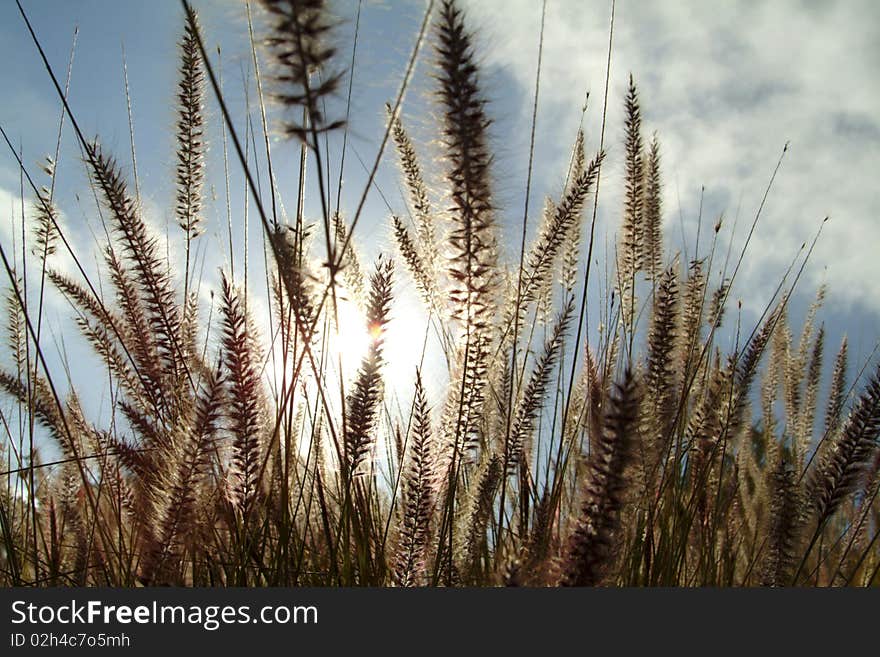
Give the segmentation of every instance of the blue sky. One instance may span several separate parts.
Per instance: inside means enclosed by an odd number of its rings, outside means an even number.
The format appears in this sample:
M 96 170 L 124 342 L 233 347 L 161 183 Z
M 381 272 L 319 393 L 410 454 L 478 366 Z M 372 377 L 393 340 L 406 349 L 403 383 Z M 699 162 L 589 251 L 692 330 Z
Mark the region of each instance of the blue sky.
M 811 239 L 823 216 L 831 215 L 792 307 L 796 324 L 820 281 L 831 287 L 824 313 L 830 350 L 848 332 L 855 354 L 865 355 L 873 348 L 880 309 L 880 220 L 880 190 L 875 181 L 880 162 L 880 14 L 875 2 L 641 2 L 621 0 L 617 6 L 607 134 L 608 154 L 600 201 L 599 240 L 613 245 L 620 212 L 622 96 L 630 71 L 640 85 L 646 135 L 656 130 L 663 148 L 665 225 L 670 249 L 680 249 L 682 231 L 693 250 L 701 188 L 705 186 L 703 216 L 708 228 L 724 212 L 723 246 L 741 244 L 784 143 L 792 144 L 751 246 L 734 296 L 744 300 L 746 313 L 759 312 L 801 244 Z M 142 200 L 150 222 L 163 233 L 169 220 L 173 193 L 173 96 L 181 9 L 177 1 L 139 2 L 22 0 L 58 74 L 65 70 L 75 25 L 80 27 L 69 100 L 86 135 L 97 135 L 132 173 L 120 51 L 124 43 L 131 89 Z M 585 124 L 590 154 L 598 147 L 610 3 L 549 0 L 538 120 L 531 225 L 545 195 L 559 193 L 586 90 L 592 93 Z M 465 3 L 474 28 L 493 118 L 494 176 L 503 227 L 514 227 L 521 221 L 540 10 L 537 0 L 472 0 Z M 364 179 L 355 152 L 371 163 L 381 136 L 385 100 L 393 99 L 424 8 L 423 2 L 364 1 L 350 125 L 352 151 L 346 164 L 343 210 L 352 212 Z M 25 164 L 37 175 L 37 164 L 54 149 L 59 113 L 58 102 L 13 2 L 0 5 L 0 76 L 7 101 L 0 106 L 0 123 L 23 150 Z M 251 71 L 243 3 L 228 1 L 195 2 L 210 46 L 222 45 L 224 81 L 234 116 L 244 116 L 244 80 Z M 63 141 L 57 200 L 75 243 L 90 250 L 99 225 L 69 124 Z M 207 232 L 199 246 L 206 257 L 206 284 L 215 285 L 215 268 L 225 263 L 225 213 L 219 114 L 209 94 L 209 182 L 217 196 L 206 205 Z M 434 122 L 430 100 L 430 48 L 426 48 L 404 107 L 404 118 L 429 158 Z M 13 159 L 6 153 L 0 159 L 0 240 L 9 248 L 18 213 L 19 173 Z M 392 249 L 384 201 L 372 193 L 356 236 L 366 256 Z M 283 201 L 294 204 L 295 148 L 272 135 Z M 347 67 L 357 2 L 346 0 L 332 4 L 343 21 L 336 33 L 340 64 Z M 386 157 L 377 182 L 395 211 L 404 212 L 393 157 Z M 240 221 L 244 200 L 237 164 L 231 159 L 237 250 L 243 243 Z M 70 311 L 59 302 L 49 310 L 59 328 Z M 251 244 L 259 244 L 259 225 L 253 220 L 250 233 Z M 740 217 L 736 234 L 731 233 L 738 209 Z M 344 98 L 334 108 L 344 113 Z

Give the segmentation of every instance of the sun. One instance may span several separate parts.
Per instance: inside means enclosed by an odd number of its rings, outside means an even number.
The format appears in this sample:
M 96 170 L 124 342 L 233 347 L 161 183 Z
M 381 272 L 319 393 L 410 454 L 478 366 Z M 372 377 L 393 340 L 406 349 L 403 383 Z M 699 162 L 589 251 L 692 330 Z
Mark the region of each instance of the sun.
M 375 336 L 371 334 L 364 314 L 355 301 L 349 298 L 338 297 L 336 307 L 337 318 L 335 330 L 331 335 L 333 342 L 331 349 L 334 356 L 334 360 L 338 360 L 341 364 L 343 374 L 348 378 L 356 371 L 367 352 L 372 340 L 380 336 L 381 331 L 376 331 Z
M 339 296 L 337 306 L 338 319 L 330 348 L 346 380 L 351 382 L 374 340 L 382 339 L 382 370 L 387 392 L 399 392 L 398 388 L 402 389 L 411 388 L 415 378 L 416 368 L 423 368 L 426 362 L 431 360 L 432 343 L 428 316 L 417 299 L 411 299 L 405 294 L 399 294 L 392 303 L 389 321 L 385 326 L 369 326 L 364 313 L 353 299 Z

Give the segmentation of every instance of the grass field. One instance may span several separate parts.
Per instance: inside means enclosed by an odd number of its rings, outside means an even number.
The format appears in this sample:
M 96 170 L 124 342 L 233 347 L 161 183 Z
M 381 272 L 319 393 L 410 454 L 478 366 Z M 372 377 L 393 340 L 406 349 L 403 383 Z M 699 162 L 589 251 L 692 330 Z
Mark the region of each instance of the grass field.
M 145 219 L 136 184 L 105 146 L 80 131 L 75 107 L 64 119 L 76 139 L 101 219 L 97 271 L 68 241 L 53 197 L 55 170 L 38 175 L 22 162 L 23 186 L 32 203 L 22 265 L 10 244 L 2 244 L 6 278 L 0 494 L 0 585 L 375 586 L 867 586 L 880 584 L 880 369 L 849 361 L 847 343 L 826 345 L 821 304 L 834 291 L 821 288 L 800 327 L 790 321 L 789 303 L 812 250 L 810 240 L 769 299 L 751 299 L 765 310 L 751 326 L 730 291 L 740 274 L 760 209 L 739 252 L 720 246 L 721 220 L 706 227 L 700 250 L 687 254 L 666 234 L 662 142 L 644 130 L 636 77 L 628 76 L 623 124 L 604 127 L 590 153 L 582 130 L 558 134 L 572 145 L 570 162 L 539 216 L 525 216 L 513 236 L 500 229 L 489 110 L 471 26 L 455 0 L 430 1 L 374 161 L 365 161 L 360 204 L 340 209 L 341 181 L 327 163 L 345 158 L 354 44 L 336 42 L 335 19 L 322 0 L 264 0 L 254 7 L 253 59 L 263 64 L 254 141 L 283 133 L 259 167 L 247 156 L 195 11 L 181 12 L 178 86 L 167 93 L 175 108 L 175 196 L 172 231 L 165 242 Z M 262 231 L 266 278 L 242 275 L 247 253 L 227 254 L 232 267 L 204 272 L 197 254 L 207 226 L 206 136 L 210 119 L 222 122 L 227 166 L 243 172 Z M 89 390 L 68 388 L 69 373 L 49 359 L 42 304 L 51 287 L 69 302 L 70 325 L 93 349 L 87 364 L 112 390 L 98 419 L 87 413 Z M 407 214 L 384 217 L 395 251 L 367 262 L 360 245 L 372 238 L 359 227 L 380 161 L 397 161 Z M 402 116 L 407 88 L 420 60 L 430 61 L 435 125 L 430 145 L 412 139 Z M 612 246 L 601 246 L 594 226 L 611 157 L 624 189 Z M 282 160 L 297 167 L 297 179 L 278 181 L 272 174 Z M 586 111 L 608 114 L 607 80 L 604 103 L 593 100 Z M 64 74 L 46 65 L 56 82 L 62 106 Z M 400 356 L 414 345 L 419 358 L 410 364 Z M 417 290 L 417 300 L 402 299 L 401 287 Z M 528 178 L 522 192 L 538 197 Z M 769 168 L 767 195 L 777 174 Z

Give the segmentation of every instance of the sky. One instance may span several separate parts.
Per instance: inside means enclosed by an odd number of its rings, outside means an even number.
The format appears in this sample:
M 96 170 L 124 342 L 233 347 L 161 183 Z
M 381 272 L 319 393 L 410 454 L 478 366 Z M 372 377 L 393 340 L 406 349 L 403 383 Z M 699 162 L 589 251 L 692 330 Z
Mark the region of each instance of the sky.
M 723 2 L 621 0 L 616 4 L 605 145 L 608 152 L 599 201 L 598 252 L 614 244 L 621 208 L 623 97 L 630 72 L 639 86 L 645 135 L 657 133 L 662 151 L 667 252 L 694 253 L 699 215 L 703 217 L 702 250 L 718 216 L 725 216 L 719 245 L 740 249 L 785 143 L 791 143 L 759 221 L 734 292 L 752 318 L 764 308 L 786 267 L 829 216 L 791 307 L 797 321 L 823 281 L 830 289 L 822 319 L 833 350 L 845 332 L 856 355 L 867 356 L 875 344 L 880 307 L 880 220 L 880 190 L 875 181 L 880 162 L 880 7 L 873 1 L 797 2 L 792 0 Z M 133 172 L 122 70 L 122 47 L 127 60 L 141 198 L 148 219 L 160 235 L 168 229 L 173 196 L 175 47 L 183 17 L 178 1 L 138 2 L 21 0 L 57 74 L 64 77 L 75 27 L 78 31 L 69 101 L 86 135 L 97 135 L 130 176 Z M 533 227 L 546 195 L 559 195 L 587 91 L 590 95 L 584 122 L 588 154 L 597 151 L 600 139 L 611 2 L 547 1 L 529 221 Z M 468 0 L 463 2 L 476 42 L 492 124 L 493 178 L 503 235 L 516 235 L 522 218 L 542 4 L 537 0 Z M 342 210 L 353 214 L 363 186 L 364 168 L 374 160 L 383 130 L 384 102 L 394 99 L 425 8 L 423 1 L 363 0 L 349 120 L 350 151 L 345 166 Z M 54 152 L 60 105 L 13 2 L 0 5 L 0 79 L 6 101 L 0 107 L 0 121 L 39 184 L 47 181 L 37 165 Z M 232 0 L 195 2 L 211 50 L 220 45 L 225 90 L 234 116 L 243 118 L 246 96 L 256 98 L 243 4 Z M 220 113 L 209 96 L 207 231 L 199 244 L 207 279 L 214 283 L 216 266 L 228 266 Z M 69 123 L 65 126 L 56 195 L 73 243 L 88 250 L 100 228 Z M 391 151 L 380 166 L 376 190 L 369 195 L 356 237 L 366 259 L 393 248 L 387 222 L 389 211 L 405 213 Z M 431 48 L 424 48 L 402 114 L 427 159 L 434 155 L 435 108 L 431 101 Z M 7 150 L 0 157 L 0 240 L 10 251 L 20 214 L 18 165 Z M 275 131 L 271 138 L 283 203 L 294 204 L 296 150 Z M 331 3 L 341 20 L 335 34 L 340 68 L 348 68 L 358 3 L 352 0 Z M 235 229 L 233 253 L 243 252 L 243 185 L 235 161 L 230 161 Z M 70 311 L 57 300 L 48 311 L 59 328 Z M 57 350 L 80 348 L 57 328 L 53 333 Z M 252 206 L 248 242 L 259 245 L 260 232 Z M 512 259 L 518 247 L 511 239 L 503 246 Z M 344 96 L 330 110 L 345 114 Z

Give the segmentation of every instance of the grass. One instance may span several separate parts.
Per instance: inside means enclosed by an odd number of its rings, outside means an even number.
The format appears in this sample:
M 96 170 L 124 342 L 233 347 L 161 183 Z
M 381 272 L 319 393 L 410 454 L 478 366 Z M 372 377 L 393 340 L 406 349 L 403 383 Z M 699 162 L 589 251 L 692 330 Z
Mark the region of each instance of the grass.
M 598 307 L 588 308 L 597 210 L 606 155 L 604 118 L 599 152 L 589 156 L 578 131 L 560 197 L 548 201 L 534 229 L 526 211 L 517 263 L 503 259 L 488 128 L 491 121 L 468 21 L 454 0 L 430 2 L 363 193 L 349 220 L 334 207 L 328 158 L 344 159 L 351 98 L 344 114 L 330 101 L 350 85 L 325 2 L 264 0 L 256 27 L 247 8 L 255 71 L 267 155 L 270 118 L 290 139 L 270 156 L 299 163 L 299 188 L 278 187 L 268 159 L 271 206 L 262 203 L 246 139 L 238 135 L 194 10 L 184 3 L 177 102 L 174 216 L 185 261 L 177 263 L 147 227 L 136 188 L 98 141 L 85 139 L 53 70 L 46 64 L 75 133 L 106 230 L 101 249 L 101 286 L 87 272 L 60 226 L 51 188 L 40 192 L 21 160 L 22 177 L 32 185 L 36 210 L 27 247 L 40 284 L 37 305 L 6 249 L 8 357 L 0 373 L 0 385 L 15 409 L 3 415 L 5 469 L 0 497 L 0 583 L 5 585 L 632 586 L 865 586 L 879 583 L 880 369 L 858 389 L 842 342 L 824 401 L 825 339 L 818 317 L 826 292 L 821 289 L 796 340 L 789 322 L 788 304 L 809 254 L 783 277 L 755 327 L 745 326 L 728 298 L 761 211 L 732 270 L 717 252 L 720 221 L 707 248 L 687 262 L 663 236 L 661 142 L 643 140 L 638 86 L 630 75 L 625 107 L 620 230 Z M 197 274 L 195 248 L 204 229 L 206 105 L 221 107 L 224 156 L 241 162 L 263 230 L 268 273 L 262 286 L 229 270 L 206 282 Z M 44 285 L 52 285 L 70 302 L 74 322 L 112 385 L 108 422 L 90 421 L 76 390 L 64 393 L 45 357 L 42 330 Z M 358 258 L 359 224 L 379 163 L 395 147 L 410 220 L 388 216 L 398 253 L 367 265 Z M 440 160 L 424 168 L 400 110 L 424 41 L 431 45 Z M 388 378 L 397 350 L 388 338 L 402 276 L 415 285 L 429 330 L 420 366 L 409 381 Z M 253 313 L 257 293 L 271 300 L 271 316 L 265 325 Z M 356 368 L 347 365 L 355 335 L 367 336 Z M 73 273 L 54 267 L 56 251 L 66 251 L 76 264 Z M 283 196 L 298 199 L 289 225 L 280 219 Z M 440 401 L 429 402 L 427 379 L 444 382 Z M 353 306 L 364 329 L 353 333 L 343 316 Z M 306 199 L 322 209 L 316 223 L 305 221 Z M 45 463 L 39 443 L 52 443 L 59 458 Z M 329 136 L 342 133 L 341 152 L 331 153 Z M 425 355 L 435 343 L 442 368 Z

